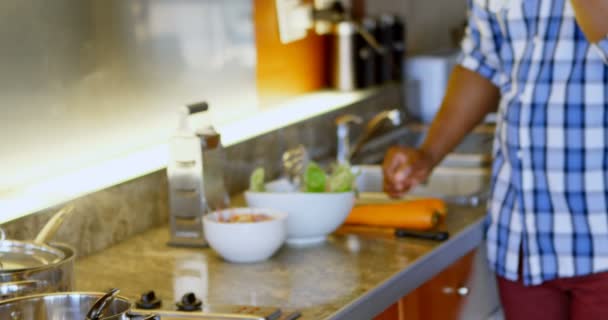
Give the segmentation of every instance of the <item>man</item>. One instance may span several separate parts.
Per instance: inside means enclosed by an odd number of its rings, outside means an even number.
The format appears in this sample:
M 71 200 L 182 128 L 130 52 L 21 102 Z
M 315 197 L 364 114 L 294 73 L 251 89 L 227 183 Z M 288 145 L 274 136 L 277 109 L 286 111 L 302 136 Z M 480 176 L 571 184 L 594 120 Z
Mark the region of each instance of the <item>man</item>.
M 467 35 L 462 44 L 463 57 L 460 65 L 453 71 L 441 109 L 434 121 L 425 142 L 417 149 L 395 147 L 388 151 L 384 162 L 385 192 L 397 197 L 426 179 L 436 165 L 490 112 L 497 111 L 493 174 L 486 233 L 489 264 L 496 273 L 501 301 L 507 319 L 586 319 L 608 319 L 608 192 L 608 0 L 471 0 Z

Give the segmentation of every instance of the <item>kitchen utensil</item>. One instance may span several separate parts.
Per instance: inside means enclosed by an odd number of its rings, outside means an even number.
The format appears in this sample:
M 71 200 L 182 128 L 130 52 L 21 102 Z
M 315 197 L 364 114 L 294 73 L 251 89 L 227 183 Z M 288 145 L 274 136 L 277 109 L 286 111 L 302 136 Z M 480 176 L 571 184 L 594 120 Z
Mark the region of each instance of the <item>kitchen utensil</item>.
M 52 264 L 60 261 L 65 257 L 62 251 L 47 245 L 40 245 L 36 243 L 12 240 L 4 240 L 0 242 L 0 272 L 10 272 L 21 271 L 36 268 L 43 266 Z
M 279 180 L 266 185 L 266 192 L 256 192 L 246 191 L 245 196 L 248 206 L 258 208 L 269 208 L 282 211 L 287 213 L 287 243 L 295 245 L 307 245 L 320 243 L 325 241 L 327 235 L 336 230 L 344 221 L 353 207 L 355 198 L 354 192 L 322 193 L 295 192 L 285 187 L 286 183 Z
M 395 229 L 395 237 L 407 237 L 427 240 L 442 241 L 449 239 L 449 233 L 446 231 L 418 231 L 403 229 Z
M 34 242 L 40 244 L 45 244 L 49 239 L 53 237 L 66 219 L 74 210 L 74 205 L 68 205 L 53 215 L 53 216 L 44 226 L 40 231 L 36 237 L 35 236 Z
M 23 296 L 37 293 L 39 290 L 40 282 L 35 280 L 25 280 L 23 281 L 16 281 L 4 283 L 0 283 L 0 300 L 10 298 L 17 296 L 17 294 Z
M 294 189 L 298 189 L 301 184 L 301 178 L 306 167 L 310 161 L 309 155 L 306 149 L 303 145 L 298 145 L 297 147 L 289 149 L 283 153 L 282 157 L 282 161 L 285 174 L 287 175 L 288 179 L 294 187 Z
M 52 217 L 45 225 L 33 241 L 26 241 L 4 240 L 5 232 L 0 233 L 3 237 L 0 243 L 0 270 L 5 271 L 14 271 L 33 268 L 54 263 L 60 261 L 64 256 L 62 251 L 45 244 L 57 231 L 69 213 L 74 209 L 71 205 L 63 208 Z
M 91 308 L 105 293 L 68 292 L 70 293 L 59 293 L 41 294 L 22 297 L 0 301 L 0 319 L 23 320 L 29 320 L 86 319 L 87 313 Z M 104 314 L 97 318 L 100 320 L 127 320 L 131 319 L 146 320 L 155 319 L 155 315 L 144 315 L 130 312 L 131 303 L 126 299 L 122 297 L 115 297 L 107 306 Z
M 6 271 L 0 269 L 0 299 L 8 299 L 26 295 L 50 292 L 60 292 L 72 290 L 74 280 L 73 269 L 75 257 L 75 251 L 71 246 L 61 243 L 50 243 L 49 246 L 62 252 L 63 258 L 56 262 L 38 267 L 12 270 Z M 11 240 L 0 241 L 0 245 L 5 244 Z
M 11 298 L 30 294 L 57 291 L 64 291 L 71 290 L 73 286 L 73 267 L 75 252 L 73 248 L 62 243 L 47 244 L 48 240 L 53 236 L 68 216 L 73 210 L 73 206 L 67 206 L 55 214 L 45 225 L 33 241 L 1 240 L 0 245 L 0 298 Z
M 449 233 L 446 231 L 438 231 L 434 230 L 428 231 L 418 231 L 400 228 L 354 225 L 343 225 L 335 232 L 338 234 L 355 234 L 368 235 L 377 237 L 392 238 L 396 237 L 401 238 L 410 237 L 419 239 L 439 241 L 443 241 L 449 238 Z
M 236 208 L 213 212 L 204 217 L 204 231 L 210 246 L 225 259 L 232 262 L 243 263 L 262 261 L 271 257 L 283 244 L 287 236 L 287 214 L 281 211 L 269 209 Z M 262 214 L 270 216 L 273 219 L 255 222 L 243 222 L 239 223 L 221 222 L 227 221 L 233 216 L 239 214 Z
M 105 294 L 97 300 L 89 310 L 87 314 L 87 320 L 96 320 L 100 319 L 107 309 L 111 304 L 120 291 L 118 288 L 111 289 Z

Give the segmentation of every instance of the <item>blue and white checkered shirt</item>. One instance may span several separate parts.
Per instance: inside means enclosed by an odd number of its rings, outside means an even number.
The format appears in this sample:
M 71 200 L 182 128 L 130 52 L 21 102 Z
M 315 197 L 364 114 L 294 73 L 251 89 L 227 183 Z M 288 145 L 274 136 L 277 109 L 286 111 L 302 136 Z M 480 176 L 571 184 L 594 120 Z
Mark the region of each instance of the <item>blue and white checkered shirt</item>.
M 502 97 L 499 108 L 495 142 L 491 201 L 489 205 L 487 236 L 488 257 L 492 268 L 499 275 L 512 280 L 518 279 L 519 252 L 522 248 L 523 281 L 527 285 L 539 284 L 552 279 L 584 275 L 608 270 L 608 37 L 597 44 L 592 44 L 587 40 L 576 22 L 570 0 L 470 0 L 470 15 L 467 35 L 462 43 L 463 55 L 461 65 L 482 75 L 500 88 Z

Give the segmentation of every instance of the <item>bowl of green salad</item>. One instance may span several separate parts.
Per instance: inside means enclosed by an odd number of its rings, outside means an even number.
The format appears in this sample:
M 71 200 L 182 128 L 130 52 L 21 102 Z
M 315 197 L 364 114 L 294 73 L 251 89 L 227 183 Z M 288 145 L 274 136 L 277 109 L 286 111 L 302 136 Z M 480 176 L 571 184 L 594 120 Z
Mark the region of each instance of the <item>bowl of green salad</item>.
M 250 189 L 244 193 L 249 207 L 258 208 L 267 208 L 287 212 L 287 243 L 291 245 L 310 245 L 324 242 L 329 234 L 333 232 L 343 223 L 354 206 L 355 200 L 355 192 L 354 188 L 356 176 L 349 165 L 335 165 L 327 172 L 315 163 L 311 161 L 304 171 L 300 180 L 302 182 L 300 186 L 295 186 L 286 179 L 279 179 L 265 184 L 264 169 L 258 168 L 252 174 L 250 180 Z

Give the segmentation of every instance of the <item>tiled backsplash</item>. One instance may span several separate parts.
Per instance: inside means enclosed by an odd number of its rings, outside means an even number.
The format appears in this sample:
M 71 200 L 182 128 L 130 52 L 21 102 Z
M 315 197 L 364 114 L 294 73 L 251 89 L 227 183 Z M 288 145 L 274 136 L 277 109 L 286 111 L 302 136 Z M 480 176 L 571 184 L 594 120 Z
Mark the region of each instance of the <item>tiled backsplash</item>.
M 162 170 L 71 201 L 75 208 L 74 213 L 63 225 L 54 239 L 74 246 L 81 257 L 92 254 L 133 235 L 168 222 L 168 201 L 166 172 Z M 281 172 L 280 159 L 284 150 L 302 144 L 308 148 L 313 159 L 317 160 L 328 159 L 335 156 L 336 141 L 334 119 L 339 115 L 346 113 L 355 113 L 368 119 L 379 110 L 399 107 L 402 101 L 401 86 L 392 84 L 379 88 L 376 93 L 365 99 L 342 109 L 325 114 L 243 142 L 229 147 L 225 151 L 227 160 L 225 170 L 226 187 L 231 194 L 237 194 L 247 188 L 250 173 L 256 166 L 263 165 L 270 177 L 277 177 Z M 45 222 L 61 207 L 57 206 L 19 219 L 3 225 L 10 239 L 33 239 Z

